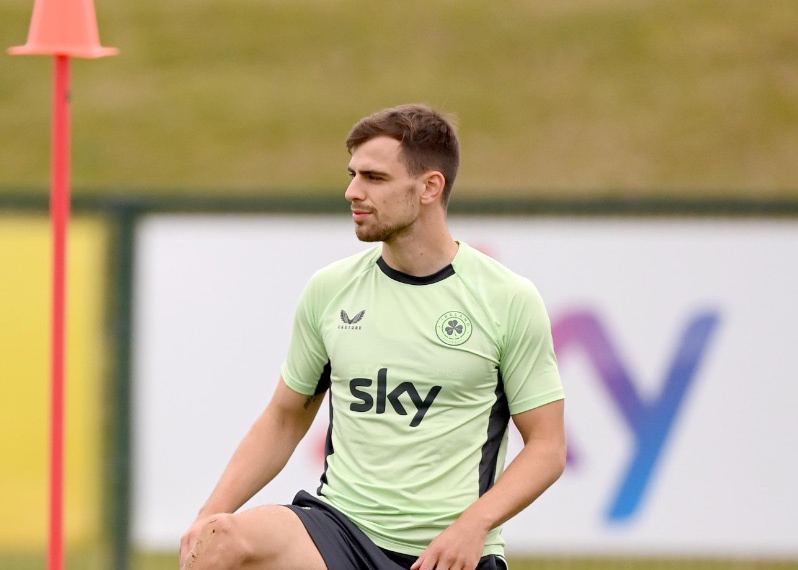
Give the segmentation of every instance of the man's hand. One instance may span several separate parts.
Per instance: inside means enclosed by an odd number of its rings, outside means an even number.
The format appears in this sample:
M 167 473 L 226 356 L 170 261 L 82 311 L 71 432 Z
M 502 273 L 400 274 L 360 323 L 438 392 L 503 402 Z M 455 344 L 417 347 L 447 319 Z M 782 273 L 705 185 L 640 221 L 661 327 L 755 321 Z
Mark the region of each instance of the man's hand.
M 411 570 L 475 570 L 481 558 L 485 542 L 487 538 L 488 530 L 461 518 L 454 523 L 430 543 L 428 547 L 411 567 Z

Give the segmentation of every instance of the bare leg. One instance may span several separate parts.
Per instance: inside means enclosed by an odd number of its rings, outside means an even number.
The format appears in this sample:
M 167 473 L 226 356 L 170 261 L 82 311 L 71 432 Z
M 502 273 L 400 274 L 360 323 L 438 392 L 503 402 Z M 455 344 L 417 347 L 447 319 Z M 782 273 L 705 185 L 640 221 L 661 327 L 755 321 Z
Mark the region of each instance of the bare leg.
M 327 570 L 325 563 L 301 521 L 290 509 L 280 506 L 263 506 L 235 514 L 221 514 L 211 519 L 203 528 L 193 548 L 181 570 Z

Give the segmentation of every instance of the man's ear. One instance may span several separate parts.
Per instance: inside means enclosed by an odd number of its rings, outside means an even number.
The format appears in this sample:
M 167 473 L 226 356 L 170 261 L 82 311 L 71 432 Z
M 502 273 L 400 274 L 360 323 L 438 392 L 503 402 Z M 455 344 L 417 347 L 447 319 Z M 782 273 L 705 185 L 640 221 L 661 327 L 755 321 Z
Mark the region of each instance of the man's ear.
M 445 178 L 441 172 L 437 171 L 429 171 L 423 176 L 422 181 L 424 184 L 424 188 L 421 197 L 422 204 L 431 204 L 441 197 L 445 184 Z

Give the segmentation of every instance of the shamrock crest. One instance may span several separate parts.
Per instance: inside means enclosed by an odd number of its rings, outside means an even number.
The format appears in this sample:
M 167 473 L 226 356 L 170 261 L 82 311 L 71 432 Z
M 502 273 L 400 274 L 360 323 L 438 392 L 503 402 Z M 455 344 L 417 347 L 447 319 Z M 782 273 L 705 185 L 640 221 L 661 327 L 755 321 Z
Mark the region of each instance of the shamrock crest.
M 445 329 L 446 334 L 450 336 L 457 332 L 458 335 L 462 334 L 464 327 L 460 324 L 458 320 L 449 320 L 448 325 Z

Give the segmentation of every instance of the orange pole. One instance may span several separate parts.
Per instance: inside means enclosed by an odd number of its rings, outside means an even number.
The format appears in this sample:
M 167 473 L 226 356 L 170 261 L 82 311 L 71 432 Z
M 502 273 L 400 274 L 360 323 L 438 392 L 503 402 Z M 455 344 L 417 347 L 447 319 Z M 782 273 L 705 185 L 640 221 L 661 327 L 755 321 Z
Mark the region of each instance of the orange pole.
M 52 313 L 51 350 L 51 415 L 50 518 L 48 564 L 48 570 L 64 570 L 64 511 L 65 385 L 66 353 L 66 283 L 68 223 L 70 214 L 70 78 L 70 61 L 67 55 L 55 55 L 55 83 L 53 106 L 51 215 L 53 238 Z
M 65 416 L 66 325 L 67 243 L 70 212 L 70 157 L 71 153 L 70 84 L 70 57 L 97 58 L 116 54 L 118 50 L 100 46 L 93 0 L 35 0 L 27 44 L 8 49 L 12 55 L 54 55 L 54 87 L 52 137 L 52 165 L 50 205 L 53 242 L 51 361 L 50 474 L 50 509 L 48 570 L 63 570 L 64 562 Z

